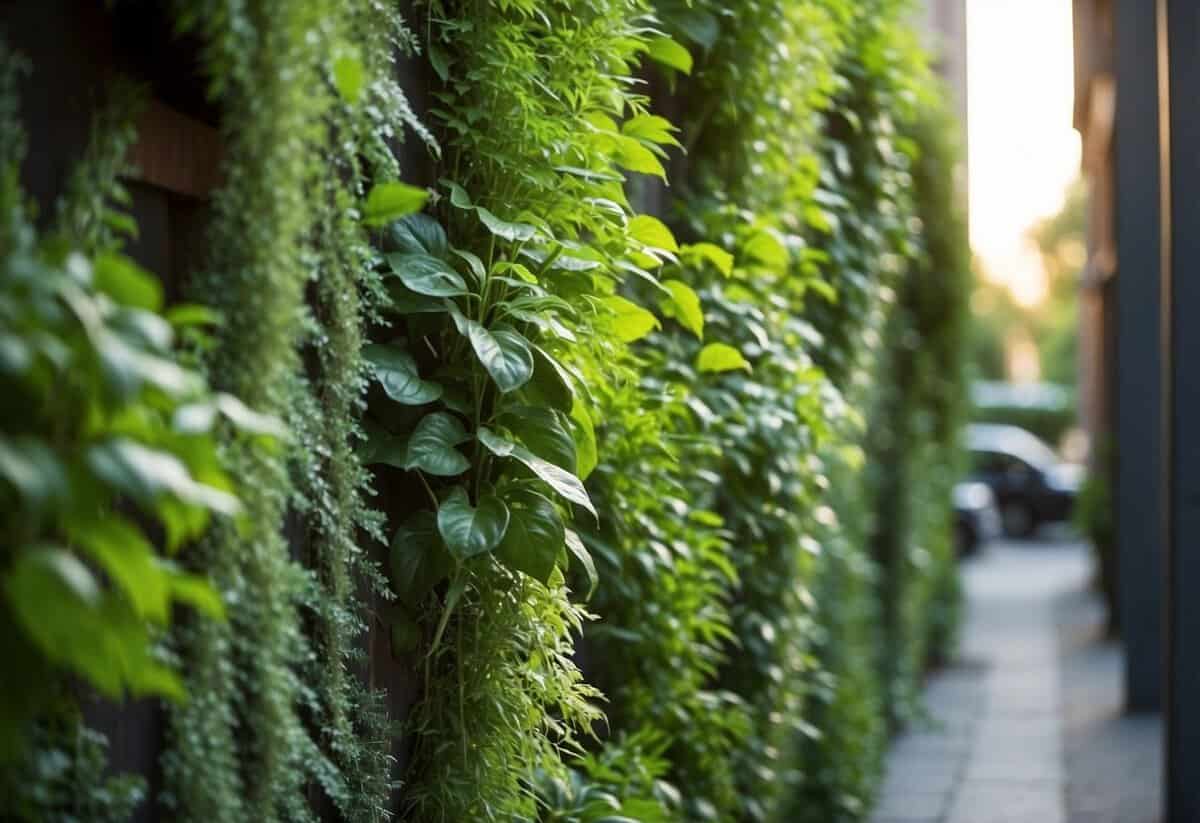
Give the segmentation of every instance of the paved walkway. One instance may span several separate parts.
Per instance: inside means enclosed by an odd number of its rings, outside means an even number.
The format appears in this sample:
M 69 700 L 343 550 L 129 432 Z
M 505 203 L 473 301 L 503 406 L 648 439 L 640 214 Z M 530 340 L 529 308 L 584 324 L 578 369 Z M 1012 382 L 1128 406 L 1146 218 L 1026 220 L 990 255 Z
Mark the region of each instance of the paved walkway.
M 1064 754 L 1068 780 L 1067 791 L 1068 823 L 1158 823 L 1161 818 L 1162 754 L 1162 724 L 1160 714 L 1129 715 L 1123 712 L 1123 658 L 1118 644 L 1103 637 L 1103 606 L 1086 592 L 1074 592 L 1060 599 L 1058 606 L 1063 715 Z
M 1063 596 L 1084 586 L 1088 572 L 1087 550 L 1079 543 L 1045 542 L 1022 544 L 1000 542 L 989 548 L 981 558 L 963 564 L 968 610 L 959 663 L 934 677 L 925 696 L 930 722 L 900 737 L 889 756 L 887 776 L 872 823 L 1068 823 L 1059 660 L 1055 605 Z

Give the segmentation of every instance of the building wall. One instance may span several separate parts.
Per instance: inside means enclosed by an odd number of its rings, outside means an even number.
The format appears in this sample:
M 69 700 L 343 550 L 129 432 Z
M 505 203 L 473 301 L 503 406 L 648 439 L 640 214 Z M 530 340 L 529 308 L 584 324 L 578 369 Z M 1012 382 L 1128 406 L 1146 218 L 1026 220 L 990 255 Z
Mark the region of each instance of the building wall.
M 919 27 L 927 36 L 927 44 L 936 55 L 935 67 L 950 88 L 963 130 L 964 146 L 968 111 L 967 76 L 967 51 L 966 0 L 923 0 L 918 10 Z
M 1113 299 L 1112 279 L 1117 275 L 1116 262 L 1113 131 L 1116 107 L 1112 5 L 1111 0 L 1074 0 L 1075 91 L 1074 122 L 1082 141 L 1082 173 L 1088 184 L 1087 246 L 1089 254 L 1080 281 L 1079 372 L 1079 419 L 1094 446 L 1112 438 L 1116 357 L 1113 348 L 1112 312 L 1107 304 Z M 1093 448 L 1094 460 L 1101 454 Z

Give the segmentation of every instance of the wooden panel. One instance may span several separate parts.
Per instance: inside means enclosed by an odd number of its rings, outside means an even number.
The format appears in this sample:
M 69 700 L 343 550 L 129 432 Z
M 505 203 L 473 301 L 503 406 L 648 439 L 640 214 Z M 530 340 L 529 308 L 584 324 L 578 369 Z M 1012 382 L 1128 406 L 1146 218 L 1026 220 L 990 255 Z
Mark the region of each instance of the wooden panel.
M 206 198 L 220 183 L 221 149 L 219 134 L 216 129 L 166 106 L 155 100 L 147 109 L 138 124 L 138 141 L 131 153 L 131 160 L 136 168 L 133 178 L 176 193 L 195 198 Z

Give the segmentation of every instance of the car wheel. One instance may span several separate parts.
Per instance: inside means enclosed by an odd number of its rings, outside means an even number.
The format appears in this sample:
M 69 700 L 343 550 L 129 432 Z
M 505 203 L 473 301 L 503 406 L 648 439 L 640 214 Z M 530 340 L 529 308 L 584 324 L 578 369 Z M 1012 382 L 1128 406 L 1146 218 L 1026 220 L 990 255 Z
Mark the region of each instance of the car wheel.
M 1016 538 L 1029 538 L 1037 528 L 1037 523 L 1033 513 L 1028 504 L 1017 501 L 1013 501 L 1004 504 L 1001 508 L 1001 515 L 1003 530 L 1006 536 Z

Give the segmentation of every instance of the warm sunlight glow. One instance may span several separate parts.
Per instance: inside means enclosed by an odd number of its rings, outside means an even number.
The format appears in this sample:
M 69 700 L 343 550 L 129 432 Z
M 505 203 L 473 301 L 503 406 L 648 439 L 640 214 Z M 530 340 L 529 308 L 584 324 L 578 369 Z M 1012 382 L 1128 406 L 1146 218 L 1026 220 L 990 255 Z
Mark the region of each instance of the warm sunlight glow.
M 1039 253 L 1027 236 L 1027 228 L 1039 218 L 1055 213 L 1061 205 L 1066 187 L 1079 173 L 1080 142 L 1072 126 L 1073 85 L 1071 0 L 968 0 L 968 52 L 970 215 L 972 245 L 989 277 L 1008 284 L 1018 302 L 1033 306 L 1046 295 L 1047 281 Z

